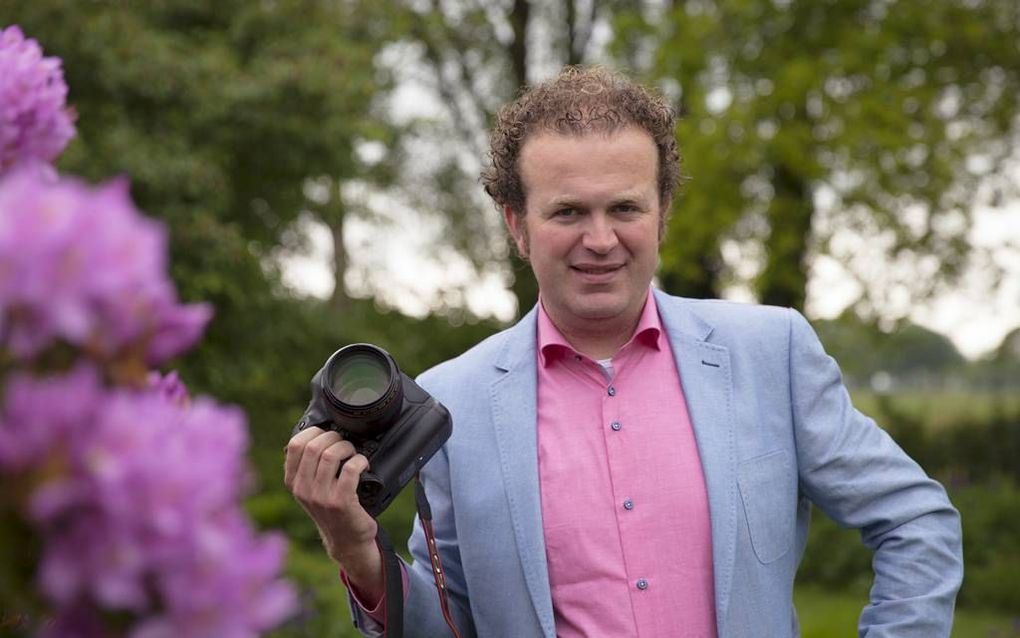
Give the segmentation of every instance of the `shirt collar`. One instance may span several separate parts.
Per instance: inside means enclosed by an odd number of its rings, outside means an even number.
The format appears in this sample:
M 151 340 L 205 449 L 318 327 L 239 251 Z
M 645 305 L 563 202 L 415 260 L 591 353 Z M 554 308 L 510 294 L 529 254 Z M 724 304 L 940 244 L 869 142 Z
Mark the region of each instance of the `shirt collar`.
M 572 354 L 578 354 L 552 322 L 545 310 L 541 298 L 538 305 L 537 334 L 539 350 L 539 362 L 544 367 L 564 356 Z M 662 327 L 654 296 L 649 289 L 639 320 L 632 336 L 621 349 L 628 347 L 633 342 L 657 350 L 661 349 L 661 341 Z

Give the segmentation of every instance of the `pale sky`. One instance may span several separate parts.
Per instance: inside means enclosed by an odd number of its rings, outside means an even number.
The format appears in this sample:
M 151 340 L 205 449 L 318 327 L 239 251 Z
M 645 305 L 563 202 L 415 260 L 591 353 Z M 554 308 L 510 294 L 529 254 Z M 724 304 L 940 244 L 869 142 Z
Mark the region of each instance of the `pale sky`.
M 386 301 L 405 313 L 420 316 L 428 312 L 428 301 L 449 290 L 466 288 L 466 298 L 457 291 L 449 301 L 466 305 L 473 313 L 510 320 L 516 305 L 499 272 L 478 276 L 463 258 L 451 252 L 436 254 L 434 246 L 442 229 L 423 220 L 412 220 L 398 232 L 388 226 L 381 242 L 379 230 L 356 219 L 348 223 L 346 240 L 352 266 L 347 282 L 348 289 L 362 294 L 384 281 L 389 292 Z M 1006 275 L 996 288 L 991 286 L 981 269 L 971 269 L 955 291 L 912 309 L 911 320 L 948 336 L 966 357 L 977 357 L 995 348 L 1006 334 L 1020 324 L 1020 249 L 1020 203 L 997 210 L 978 209 L 970 236 L 973 244 L 988 247 Z M 331 260 L 333 243 L 326 228 L 307 218 L 302 223 L 309 238 L 309 251 L 288 257 L 282 261 L 284 281 L 294 289 L 313 296 L 327 297 L 332 289 Z M 833 259 L 825 257 L 817 262 L 808 289 L 807 313 L 810 318 L 826 318 L 836 316 L 855 296 L 856 285 Z M 374 273 L 373 287 L 362 280 L 364 271 Z M 731 296 L 740 300 L 743 296 L 737 290 Z

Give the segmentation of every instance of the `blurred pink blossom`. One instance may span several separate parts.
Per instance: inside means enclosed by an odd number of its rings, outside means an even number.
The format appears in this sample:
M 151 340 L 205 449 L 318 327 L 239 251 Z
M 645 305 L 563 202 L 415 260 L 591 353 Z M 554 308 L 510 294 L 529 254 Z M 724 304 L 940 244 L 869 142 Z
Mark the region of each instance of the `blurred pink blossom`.
M 295 599 L 291 586 L 278 578 L 285 552 L 284 540 L 276 534 L 257 534 L 240 507 L 246 480 L 244 459 L 247 443 L 245 418 L 239 410 L 201 397 L 184 406 L 159 390 L 106 389 L 91 366 L 83 365 L 66 374 L 41 380 L 21 373 L 9 378 L 0 415 L 0 477 L 30 477 L 31 492 L 25 496 L 26 516 L 42 543 L 38 577 L 40 590 L 54 612 L 52 627 L 71 626 L 88 618 L 93 612 L 128 612 L 135 620 L 128 636 L 254 636 L 278 624 L 293 610 Z
M 150 371 L 148 377 L 148 387 L 172 402 L 186 407 L 190 401 L 190 396 L 186 387 L 179 377 L 176 371 L 171 371 L 164 375 L 157 371 Z
M 110 359 L 129 346 L 140 350 L 147 365 L 156 365 L 187 349 L 198 339 L 212 314 L 208 304 L 181 305 L 167 273 L 167 236 L 162 224 L 140 214 L 129 197 L 127 181 L 118 178 L 96 188 L 71 178 L 47 179 L 36 170 L 16 169 L 0 179 L 0 342 L 18 359 L 29 359 L 58 340 Z
M 51 162 L 61 153 L 75 133 L 73 111 L 65 106 L 68 88 L 64 80 L 60 58 L 45 57 L 38 43 L 33 39 L 26 39 L 18 26 L 10 26 L 0 31 L 0 173 L 18 163 L 38 161 Z

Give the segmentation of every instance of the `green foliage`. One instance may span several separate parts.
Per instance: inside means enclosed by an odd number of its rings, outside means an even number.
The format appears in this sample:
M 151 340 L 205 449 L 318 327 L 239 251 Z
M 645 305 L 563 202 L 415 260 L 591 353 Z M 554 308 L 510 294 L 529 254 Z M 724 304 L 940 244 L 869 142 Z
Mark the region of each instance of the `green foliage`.
M 915 416 L 899 407 L 891 396 L 881 395 L 875 399 L 879 410 L 879 420 L 900 446 L 930 474 L 958 484 L 995 481 L 1002 476 L 1020 485 L 1020 465 L 1016 462 L 1020 455 L 1020 412 L 994 412 L 988 420 L 961 420 L 953 425 L 937 429 L 929 427 Z
M 961 512 L 964 532 L 964 557 L 966 568 L 965 585 L 961 591 L 959 602 L 963 606 L 983 607 L 1015 612 L 1020 609 L 1020 490 L 1015 482 L 1001 481 L 984 485 L 973 485 L 953 491 L 953 502 Z
M 957 603 L 963 608 L 996 610 L 1009 613 L 1020 609 L 1020 489 L 1008 480 L 950 488 L 950 498 L 960 512 L 963 523 L 965 578 Z M 805 556 L 798 572 L 798 582 L 822 587 L 831 591 L 852 591 L 866 593 L 872 579 L 871 553 L 862 545 L 858 532 L 841 528 L 823 515 L 817 515 L 812 522 Z
M 26 521 L 21 513 L 24 509 L 23 503 L 15 502 L 15 495 L 27 493 L 27 491 L 19 491 L 18 486 L 4 484 L 4 490 L 0 492 L 0 600 L 4 601 L 4 607 L 0 607 L 0 635 L 4 634 L 7 628 L 17 626 L 17 620 L 8 614 L 37 614 L 46 610 L 46 606 L 38 593 L 25 585 L 34 581 L 34 573 L 42 544 Z
M 325 557 L 321 549 L 307 550 L 292 545 L 288 558 L 287 576 L 298 587 L 301 610 L 296 617 L 269 635 L 278 638 L 317 638 L 323 636 L 343 638 L 354 638 L 360 635 L 353 627 L 347 603 L 347 592 L 339 577 L 335 565 Z
M 353 149 L 360 140 L 385 138 L 386 126 L 373 116 L 374 103 L 388 87 L 388 76 L 374 68 L 373 59 L 388 34 L 385 6 L 364 2 L 333 3 L 314 0 L 134 3 L 39 0 L 28 3 L 0 0 L 0 23 L 16 23 L 42 43 L 48 55 L 61 56 L 70 92 L 69 101 L 78 112 L 78 136 L 61 159 L 60 169 L 98 180 L 125 173 L 131 177 L 133 198 L 143 210 L 167 222 L 171 234 L 171 270 L 182 298 L 212 302 L 217 313 L 200 348 L 175 365 L 191 388 L 241 405 L 248 413 L 253 434 L 253 455 L 261 474 L 276 482 L 280 451 L 295 417 L 307 400 L 303 386 L 327 354 L 358 335 L 366 310 L 342 317 L 326 305 L 291 298 L 281 289 L 270 256 L 305 205 L 306 180 L 319 174 L 348 179 L 365 173 Z
M 847 590 L 866 591 L 873 577 L 871 566 L 871 552 L 863 545 L 858 531 L 841 528 L 818 510 L 814 510 L 805 554 L 797 573 L 797 582 L 819 585 L 831 590 L 842 591 Z
M 62 57 L 73 104 L 78 112 L 79 136 L 62 159 L 61 168 L 98 181 L 123 172 L 131 176 L 134 199 L 143 210 L 166 221 L 171 232 L 172 273 L 183 299 L 212 301 L 217 312 L 200 347 L 173 364 L 192 391 L 240 405 L 249 417 L 255 493 L 246 506 L 259 525 L 283 530 L 292 542 L 291 572 L 310 593 L 313 619 L 294 635 L 327 635 L 348 624 L 342 586 L 320 547 L 314 526 L 282 487 L 283 446 L 309 398 L 308 380 L 334 350 L 360 340 L 380 344 L 394 355 L 404 371 L 412 375 L 459 353 L 497 328 L 451 311 L 450 316 L 414 319 L 379 308 L 370 300 L 355 300 L 343 306 L 295 297 L 281 287 L 269 255 L 286 239 L 287 226 L 306 207 L 321 215 L 334 210 L 304 198 L 309 178 L 337 182 L 365 177 L 372 169 L 359 164 L 354 149 L 359 140 L 390 139 L 390 126 L 373 116 L 374 105 L 388 88 L 388 77 L 372 64 L 389 28 L 385 3 L 294 1 L 268 3 L 223 2 L 77 3 L 54 0 L 19 3 L 0 0 L 0 23 L 18 23 L 51 54 Z M 407 538 L 414 504 L 408 492 L 382 518 L 398 543 Z
M 661 279 L 668 290 L 696 296 L 717 296 L 728 283 L 750 283 L 764 302 L 802 307 L 811 255 L 825 253 L 840 259 L 862 283 L 861 311 L 881 310 L 898 317 L 909 307 L 894 296 L 923 297 L 954 281 L 966 262 L 968 223 L 978 184 L 983 181 L 1014 192 L 1003 164 L 1015 147 L 1020 79 L 1019 6 L 1012 0 L 963 3 L 953 0 L 924 2 L 717 0 L 684 0 L 656 10 L 643 4 L 617 17 L 613 53 L 673 97 L 682 117 L 677 133 L 689 181 L 677 201 L 664 247 Z M 722 246 L 728 241 L 741 248 L 741 259 L 757 266 L 755 273 L 737 273 L 722 259 Z M 840 243 L 840 235 L 849 229 L 867 238 L 864 249 Z M 875 268 L 876 263 L 895 264 L 900 268 Z
M 884 332 L 871 322 L 866 322 L 849 310 L 835 319 L 814 321 L 812 324 L 828 353 L 836 359 L 845 377 L 856 387 L 867 387 L 870 376 L 879 371 L 883 371 L 895 376 L 904 376 L 913 374 L 934 375 L 943 375 L 963 369 L 965 360 L 950 340 L 942 335 L 915 324 L 905 323 L 890 332 Z
M 864 414 L 873 415 L 882 424 L 892 424 L 897 413 L 906 413 L 909 420 L 924 424 L 924 429 L 933 433 L 953 428 L 962 423 L 980 425 L 1008 420 L 1011 415 L 1020 415 L 1020 395 L 1014 392 L 986 391 L 982 392 L 966 391 L 912 391 L 908 392 L 897 392 L 888 396 L 864 392 L 853 392 L 854 403 Z M 884 414 L 882 406 L 891 404 L 895 408 L 893 415 Z
M 960 606 L 1011 611 L 1020 609 L 1020 469 L 1016 461 L 1020 456 L 1020 411 L 993 413 L 987 421 L 961 421 L 950 427 L 929 428 L 910 412 L 898 406 L 893 398 L 883 396 L 878 398 L 879 420 L 906 452 L 946 486 L 952 501 L 961 514 L 964 532 L 965 581 L 958 600 Z M 871 579 L 870 552 L 861 544 L 858 532 L 840 528 L 822 514 L 812 521 L 806 553 L 798 574 L 799 582 L 818 584 L 827 588 L 864 591 Z

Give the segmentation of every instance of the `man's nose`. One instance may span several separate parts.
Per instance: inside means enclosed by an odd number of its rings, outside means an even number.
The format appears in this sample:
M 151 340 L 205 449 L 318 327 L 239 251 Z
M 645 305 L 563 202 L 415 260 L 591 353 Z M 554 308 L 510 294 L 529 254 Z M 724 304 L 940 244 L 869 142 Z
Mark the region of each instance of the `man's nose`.
M 588 222 L 583 238 L 583 246 L 587 249 L 600 254 L 605 254 L 611 251 L 619 242 L 613 222 L 608 215 L 598 212 L 589 215 Z

